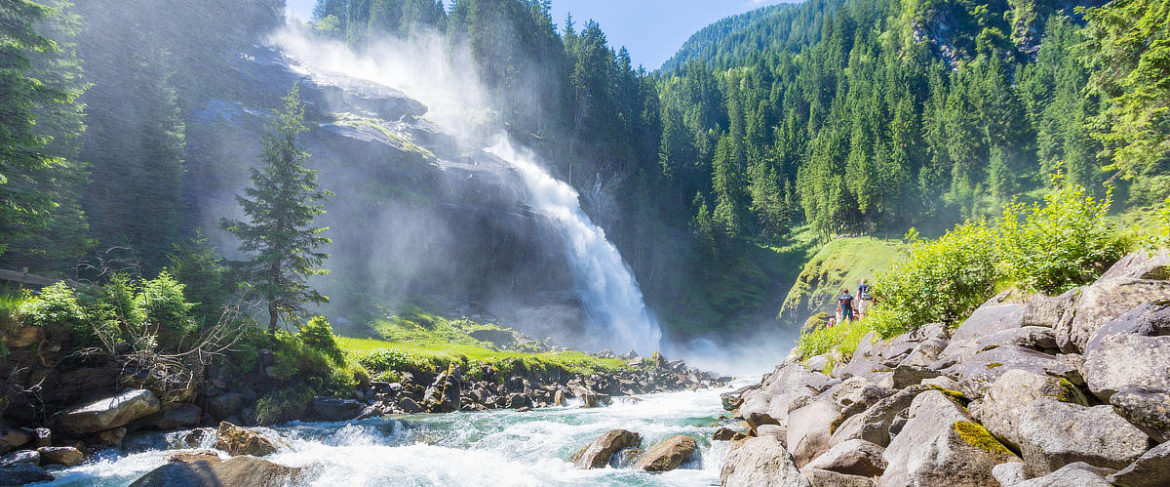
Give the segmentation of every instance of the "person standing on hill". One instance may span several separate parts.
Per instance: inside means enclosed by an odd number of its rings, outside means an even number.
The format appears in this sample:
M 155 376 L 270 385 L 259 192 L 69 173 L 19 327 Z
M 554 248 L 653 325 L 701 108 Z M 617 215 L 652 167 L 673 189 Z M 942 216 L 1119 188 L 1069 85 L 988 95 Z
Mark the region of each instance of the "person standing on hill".
M 847 288 L 842 290 L 842 294 L 838 299 L 838 311 L 842 318 L 840 322 L 843 324 L 844 320 L 854 321 L 854 297 L 850 294 Z
M 858 306 L 858 319 L 864 318 L 873 303 L 874 299 L 871 293 L 871 287 L 868 283 L 868 279 L 863 279 L 858 287 L 858 293 L 857 297 L 859 301 Z

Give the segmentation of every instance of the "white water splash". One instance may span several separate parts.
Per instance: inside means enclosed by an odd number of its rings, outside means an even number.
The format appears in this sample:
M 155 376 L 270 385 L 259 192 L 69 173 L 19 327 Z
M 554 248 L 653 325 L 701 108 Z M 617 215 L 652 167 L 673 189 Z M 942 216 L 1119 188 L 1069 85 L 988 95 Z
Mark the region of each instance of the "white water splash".
M 550 218 L 561 232 L 579 293 L 592 321 L 603 328 L 594 336 L 600 345 L 620 352 L 631 347 L 644 353 L 658 351 L 661 339 L 661 330 L 648 311 L 641 291 L 632 272 L 625 263 L 616 247 L 606 238 L 604 230 L 597 226 L 581 208 L 578 193 L 569 185 L 552 177 L 528 154 L 518 152 L 505 138 L 488 150 L 512 164 L 520 174 L 538 211 Z
M 609 349 L 621 352 L 631 349 L 647 354 L 660 350 L 662 331 L 649 312 L 635 277 L 615 246 L 581 208 L 578 193 L 569 185 L 552 177 L 530 152 L 516 148 L 506 135 L 500 135 L 496 144 L 487 150 L 512 164 L 520 175 L 532 200 L 530 204 L 555 225 L 561 235 L 579 296 L 593 325 L 588 343 L 574 345 L 580 348 Z M 276 34 L 273 39 L 282 52 L 299 62 L 309 73 L 338 74 L 374 82 L 397 89 L 428 106 L 427 117 L 451 134 L 463 134 L 483 128 L 468 125 L 488 111 L 483 89 L 470 74 L 472 61 L 465 53 L 452 53 L 449 45 L 437 36 L 421 34 L 409 40 L 387 39 L 385 43 L 369 46 L 359 55 L 340 42 L 312 37 L 291 27 Z

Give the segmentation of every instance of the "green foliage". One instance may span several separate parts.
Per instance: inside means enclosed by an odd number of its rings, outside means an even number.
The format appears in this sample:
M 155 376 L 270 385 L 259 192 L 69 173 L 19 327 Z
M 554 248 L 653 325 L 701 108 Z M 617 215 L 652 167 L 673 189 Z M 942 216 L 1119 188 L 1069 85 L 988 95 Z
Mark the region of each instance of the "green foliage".
M 168 263 L 166 271 L 184 285 L 184 295 L 195 304 L 190 310 L 191 314 L 204 324 L 212 324 L 221 317 L 232 294 L 234 285 L 230 281 L 228 269 L 207 236 L 199 230 L 186 242 L 173 244 L 171 253 L 167 255 Z
M 135 304 L 142 312 L 144 321 L 160 326 L 165 324 L 165 329 L 175 332 L 185 333 L 194 330 L 194 322 L 190 312 L 193 304 L 187 302 L 184 295 L 185 285 L 178 282 L 168 273 L 163 271 L 154 279 L 143 282 L 135 298 Z
M 50 286 L 43 288 L 39 294 L 22 302 L 19 309 L 19 314 L 25 325 L 32 326 L 62 325 L 77 328 L 85 325 L 90 316 L 81 305 L 73 289 L 63 282 L 59 282 Z
M 308 303 L 324 303 L 329 299 L 307 285 L 307 277 L 328 273 L 320 266 L 328 256 L 316 249 L 331 242 L 321 235 L 327 228 L 312 227 L 315 218 L 325 212 L 322 202 L 331 194 L 318 188 L 316 172 L 304 166 L 309 156 L 297 144 L 298 137 L 308 129 L 303 124 L 304 108 L 300 100 L 299 88 L 294 85 L 284 100 L 283 110 L 275 114 L 269 126 L 270 133 L 263 142 L 263 168 L 251 170 L 252 186 L 244 190 L 245 196 L 236 197 L 249 221 L 223 219 L 222 226 L 241 240 L 240 250 L 252 256 L 249 266 L 247 280 L 267 302 L 269 314 L 268 330 L 274 334 L 279 320 L 293 321 L 304 314 L 304 305 Z
M 1111 205 L 1111 196 L 1099 200 L 1089 196 L 1084 188 L 1060 182 L 1058 178 L 1054 178 L 1058 187 L 1046 195 L 1043 202 L 1030 205 L 1018 202 L 1007 205 L 1000 221 L 996 249 L 998 253 L 1000 278 L 1015 285 L 1053 295 L 1090 282 L 1124 254 L 1128 247 L 1105 220 Z
M 299 418 L 311 400 L 312 392 L 307 390 L 289 389 L 280 389 L 264 395 L 257 402 L 255 408 L 255 419 L 258 424 L 266 425 L 288 420 Z
M 870 320 L 846 321 L 828 329 L 822 323 L 820 328 L 801 334 L 798 339 L 797 346 L 803 358 L 807 358 L 836 351 L 841 353 L 836 360 L 848 361 L 852 356 L 863 339 L 871 330 L 869 326 Z
M 909 238 L 911 246 L 908 256 L 899 259 L 877 275 L 873 284 L 875 297 L 880 301 L 872 309 L 866 320 L 871 328 L 883 337 L 895 336 L 915 327 L 934 322 L 953 324 L 967 316 L 993 294 L 997 279 L 996 266 L 997 256 L 995 231 L 980 223 L 967 223 L 957 227 L 936 241 L 919 241 L 913 232 Z
M 1084 12 L 1089 24 L 1090 43 L 1095 70 L 1092 77 L 1093 87 L 1108 96 L 1108 106 L 1096 121 L 1097 135 L 1112 152 L 1111 168 L 1127 178 L 1151 175 L 1165 171 L 1170 160 L 1170 84 L 1166 81 L 1170 76 L 1170 29 L 1167 24 L 1170 17 L 1170 2 L 1163 0 L 1128 0 L 1110 3 Z
M 304 325 L 299 330 L 297 336 L 307 345 L 320 351 L 330 358 L 334 363 L 339 365 L 344 364 L 344 356 L 330 325 L 322 315 L 315 315 Z

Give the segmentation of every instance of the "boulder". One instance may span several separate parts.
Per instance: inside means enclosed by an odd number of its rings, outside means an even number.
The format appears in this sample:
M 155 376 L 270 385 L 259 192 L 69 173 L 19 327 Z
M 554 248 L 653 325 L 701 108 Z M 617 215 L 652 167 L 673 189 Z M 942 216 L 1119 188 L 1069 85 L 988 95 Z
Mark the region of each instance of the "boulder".
M 1032 295 L 1025 303 L 1021 321 L 1023 326 L 1033 326 L 1053 328 L 1063 321 L 1070 320 L 1073 313 L 1075 302 L 1081 290 L 1077 288 L 1068 291 L 1058 296 L 1052 297 L 1041 294 Z
M 1010 462 L 997 465 L 993 468 L 992 473 L 993 477 L 998 481 L 1001 486 L 1005 487 L 1009 487 L 1024 481 L 1028 479 L 1026 463 L 1021 462 Z
M 76 448 L 72 447 L 42 447 L 37 450 L 40 456 L 40 465 L 62 465 L 68 467 L 79 465 L 84 461 L 84 456 L 82 452 Z
M 1147 450 L 1148 437 L 1138 429 L 1113 412 L 1113 408 L 1109 406 L 1087 407 L 1046 398 L 1032 401 L 1020 414 L 1015 429 L 1020 450 L 1031 476 L 1045 475 L 1071 463 L 1082 462 L 1101 467 L 1116 469 L 1123 468 L 1139 458 Z
M 422 408 L 413 398 L 407 397 L 401 400 L 399 404 L 399 408 L 406 414 L 414 414 L 422 412 Z
M 1160 280 L 1137 279 L 1128 277 L 1101 279 L 1084 289 L 1077 301 L 1073 318 L 1062 323 L 1055 329 L 1057 343 L 1063 351 L 1070 353 L 1083 353 L 1090 339 L 1103 325 L 1143 304 L 1167 299 L 1170 294 L 1170 281 Z
M 621 450 L 613 457 L 612 465 L 616 468 L 627 468 L 632 467 L 636 464 L 638 460 L 643 454 L 644 450 L 637 448 L 626 448 Z
M 970 399 L 981 399 L 992 384 L 1003 374 L 1010 370 L 1018 369 L 1051 376 L 1064 378 L 1075 385 L 1083 383 L 1075 356 L 1052 355 L 1028 348 L 1008 345 L 978 351 L 954 364 L 943 371 L 947 375 L 958 380 L 962 391 Z
M 735 445 L 728 454 L 721 469 L 720 478 L 722 487 L 810 487 L 809 481 L 801 474 L 789 452 L 783 448 L 779 442 L 771 438 L 758 437 L 748 439 Z
M 800 471 L 808 481 L 812 487 L 871 487 L 875 484 L 872 478 L 863 476 L 844 474 L 837 472 L 811 468 L 805 468 Z
M 3 343 L 6 348 L 10 350 L 25 348 L 40 342 L 43 328 L 34 326 L 28 326 L 26 327 L 18 327 L 9 331 L 3 335 Z
M 149 390 L 139 389 L 126 392 L 117 396 L 102 399 L 83 406 L 65 411 L 55 416 L 53 420 L 54 429 L 68 435 L 79 436 L 119 428 L 135 420 L 160 411 L 160 402 Z
M 18 463 L 13 465 L 0 467 L 0 486 L 20 486 L 36 482 L 51 481 L 55 478 L 44 469 L 36 465 L 29 463 Z
M 98 442 L 106 446 L 116 446 L 120 444 L 124 438 L 128 430 L 124 427 L 121 427 L 100 432 L 96 435 Z
M 1006 301 L 1007 295 L 1002 294 L 989 300 L 974 311 L 953 333 L 946 349 L 939 355 L 940 359 L 947 360 L 961 361 L 979 351 L 981 347 L 980 338 L 990 336 L 1001 331 L 1019 328 L 1023 325 L 1023 319 L 1025 312 L 1025 306 L 1020 304 Z
M 833 426 L 839 418 L 841 411 L 836 405 L 826 400 L 818 400 L 806 406 L 793 411 L 789 414 L 786 430 L 786 443 L 798 467 L 802 467 L 829 449 Z
M 164 406 L 162 411 L 142 419 L 140 421 L 152 429 L 167 430 L 194 426 L 200 423 L 202 412 L 201 408 L 193 404 L 173 404 Z
M 1118 261 L 1105 272 L 1098 280 L 1104 280 L 1116 278 L 1126 278 L 1156 280 L 1170 280 L 1170 252 L 1162 250 L 1155 253 L 1143 252 L 1135 252 L 1127 255 Z
M 802 406 L 815 397 L 840 381 L 816 372 L 807 371 L 799 362 L 784 362 L 774 372 L 766 377 L 759 386 L 743 393 L 743 401 L 739 408 L 740 413 L 753 429 L 759 424 L 784 424 L 787 420 L 789 412 Z
M 587 469 L 604 468 L 610 461 L 610 457 L 622 449 L 637 447 L 641 441 L 640 434 L 624 430 L 611 430 L 577 452 L 571 457 L 570 462 L 576 465 L 580 468 Z
M 288 484 L 301 474 L 301 469 L 282 466 L 266 460 L 252 457 L 237 457 L 221 462 L 201 460 L 188 463 L 184 462 L 174 462 L 168 463 L 149 472 L 131 484 L 131 487 L 280 487 Z
M 218 463 L 222 461 L 219 454 L 216 450 L 204 449 L 196 449 L 190 450 L 180 451 L 168 454 L 166 458 L 166 462 L 179 463 L 192 463 L 202 461 L 212 463 Z
M 996 485 L 991 471 L 997 464 L 1020 460 L 981 426 L 975 423 L 966 411 L 946 394 L 938 391 L 926 391 L 915 397 L 910 408 L 909 417 L 903 428 L 891 442 L 883 454 L 887 467 L 878 482 L 879 486 L 945 485 L 955 487 Z
M 262 456 L 274 453 L 278 450 L 277 443 L 257 433 L 245 429 L 225 421 L 220 423 L 217 433 L 215 448 L 226 452 L 232 456 L 246 455 L 257 456 Z
M 207 400 L 207 410 L 214 419 L 224 419 L 234 415 L 239 412 L 244 403 L 244 398 L 243 394 L 236 392 L 229 392 L 214 397 Z
M 364 408 L 363 404 L 355 400 L 350 399 L 332 398 L 320 396 L 312 397 L 309 410 L 316 419 L 327 421 L 343 421 L 352 420 L 362 413 Z
M 985 427 L 1010 445 L 1018 448 L 1023 440 L 1019 430 L 1023 417 L 1034 401 L 1047 398 L 1052 398 L 1085 406 L 1088 406 L 1087 398 L 1068 381 L 1029 371 L 1016 369 L 1007 371 L 999 377 L 984 397 L 976 415 Z
M 32 440 L 32 436 L 27 432 L 17 428 L 9 428 L 5 425 L 0 433 L 0 456 L 27 444 Z
M 882 385 L 896 390 L 919 384 L 924 380 L 940 377 L 941 373 L 926 367 L 913 365 L 900 364 L 892 369 L 892 374 L 885 378 L 881 384 Z
M 1065 466 L 1056 471 L 1041 477 L 1035 478 L 1014 484 L 1010 487 L 1113 487 L 1106 479 L 1104 475 L 1108 474 L 1108 470 L 1103 470 L 1081 462 L 1077 462 Z
M 41 462 L 41 458 L 40 453 L 36 450 L 22 450 L 10 453 L 0 458 L 0 466 L 9 466 L 21 463 L 27 463 L 35 465 L 39 465 Z
M 1102 326 L 1087 343 L 1085 361 L 1083 367 L 1086 382 L 1091 392 L 1099 399 L 1114 406 L 1117 412 L 1159 442 L 1170 441 L 1170 303 L 1159 302 L 1142 305 Z
M 806 465 L 806 469 L 817 469 L 866 477 L 879 477 L 886 468 L 886 462 L 883 456 L 884 448 L 864 440 L 856 439 L 838 444 Z
M 736 441 L 747 437 L 747 435 L 741 432 L 725 427 L 721 427 L 712 434 L 712 440 L 719 441 Z
M 460 368 L 452 367 L 438 375 L 435 380 L 426 390 L 423 397 L 422 406 L 425 410 L 432 413 L 441 412 L 453 412 L 459 410 L 461 394 L 461 377 Z
M 45 428 L 36 428 L 33 430 L 32 437 L 34 446 L 39 448 L 42 447 L 52 446 L 52 432 L 49 428 Z
M 530 397 L 522 393 L 512 393 L 507 396 L 506 408 L 513 409 L 530 408 L 533 406 L 533 402 Z
M 676 469 L 697 452 L 698 446 L 696 441 L 688 435 L 678 435 L 659 442 L 647 450 L 636 463 L 637 468 L 647 471 L 656 472 L 670 471 Z
M 1108 480 L 1114 484 L 1123 487 L 1163 487 L 1170 482 L 1170 442 L 1163 443 L 1148 451 L 1131 464 L 1109 476 Z
M 1048 327 L 1032 326 L 1023 326 L 1023 327 L 1004 330 L 976 339 L 976 350 L 981 351 L 1002 346 L 1013 346 L 1031 349 L 1050 354 L 1059 353 L 1054 330 Z
M 612 402 L 612 398 L 610 395 L 596 392 L 585 392 L 580 394 L 583 401 L 582 408 L 594 408 L 608 405 Z
M 906 388 L 889 397 L 883 399 L 863 411 L 844 420 L 836 429 L 828 442 L 831 447 L 853 439 L 861 439 L 882 446 L 888 445 L 890 441 L 890 428 L 898 414 L 909 407 L 916 396 L 921 393 L 931 388 L 919 385 Z

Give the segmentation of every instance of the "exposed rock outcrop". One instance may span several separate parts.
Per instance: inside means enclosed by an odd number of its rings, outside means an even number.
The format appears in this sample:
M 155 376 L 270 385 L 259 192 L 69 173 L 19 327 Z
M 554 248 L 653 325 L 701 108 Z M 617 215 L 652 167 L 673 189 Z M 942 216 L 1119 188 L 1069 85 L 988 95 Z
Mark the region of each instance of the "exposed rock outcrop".
M 66 434 L 78 436 L 110 430 L 124 426 L 137 419 L 153 414 L 160 410 L 160 402 L 149 390 L 141 389 L 128 391 L 117 396 L 101 399 L 80 407 L 62 412 L 53 418 L 53 428 Z
M 642 454 L 636 465 L 640 469 L 648 471 L 659 472 L 673 470 L 679 467 L 689 458 L 696 454 L 698 447 L 697 442 L 689 436 L 683 435 L 678 435 L 657 443 Z
M 245 455 L 258 456 L 269 455 L 279 450 L 276 442 L 257 433 L 245 429 L 225 421 L 220 423 L 217 433 L 217 439 L 215 447 L 233 456 Z
M 280 487 L 288 484 L 291 480 L 303 473 L 300 469 L 285 467 L 263 459 L 245 456 L 233 458 L 222 462 L 201 459 L 191 462 L 170 462 L 148 473 L 131 484 L 132 487 Z
M 720 479 L 723 487 L 811 487 L 809 481 L 801 474 L 792 457 L 779 442 L 771 438 L 749 438 L 735 445 L 729 453 L 721 470 Z

